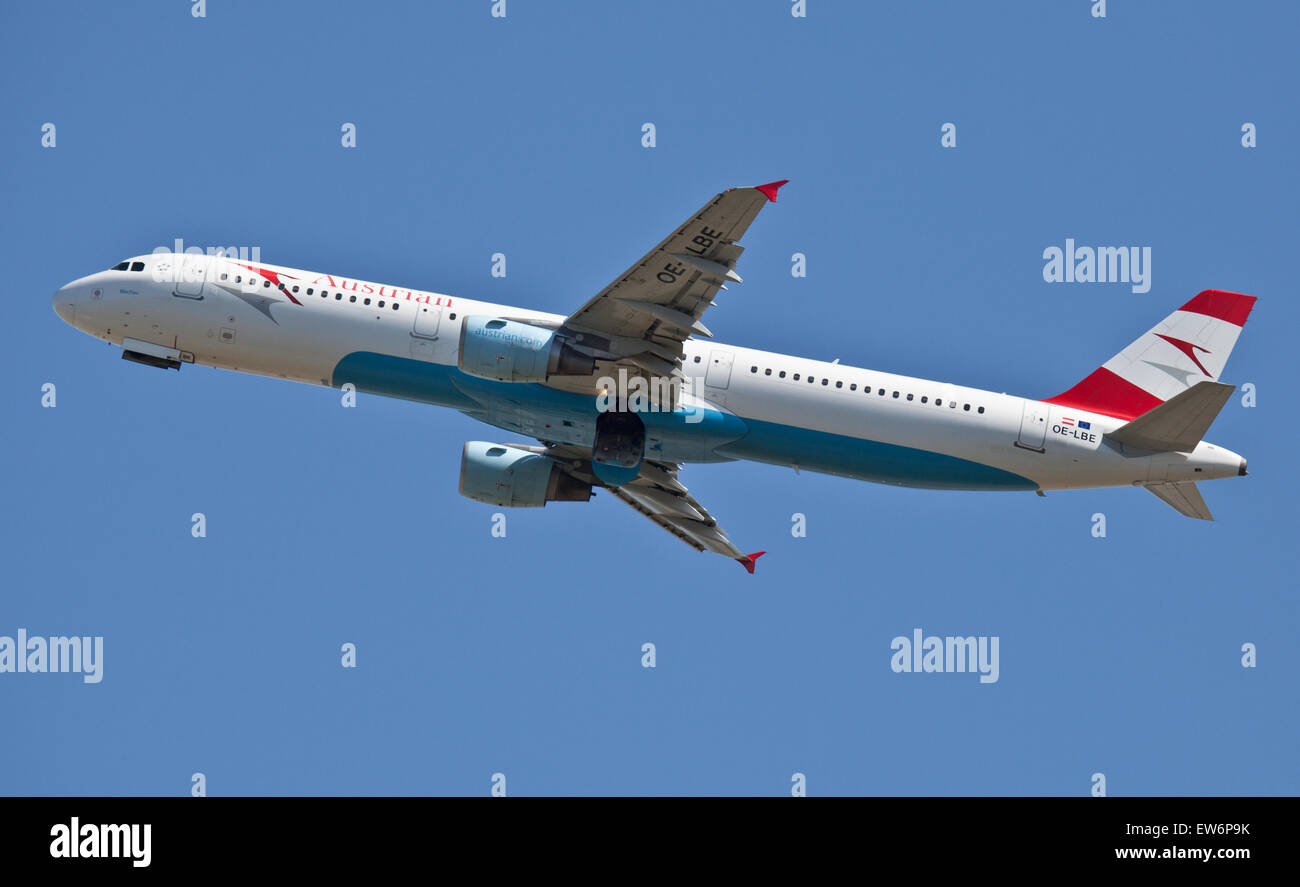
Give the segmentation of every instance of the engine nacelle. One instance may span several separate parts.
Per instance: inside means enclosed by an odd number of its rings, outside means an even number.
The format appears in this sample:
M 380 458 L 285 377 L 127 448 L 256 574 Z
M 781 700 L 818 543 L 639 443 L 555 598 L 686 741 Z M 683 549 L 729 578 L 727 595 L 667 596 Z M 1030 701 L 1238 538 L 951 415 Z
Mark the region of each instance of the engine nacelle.
M 592 486 L 574 478 L 560 468 L 554 459 L 542 454 L 518 447 L 471 440 L 465 444 L 462 456 L 459 490 L 462 495 L 477 501 L 499 506 L 514 507 L 541 507 L 551 501 L 588 501 L 592 494 Z
M 475 315 L 464 318 L 460 334 L 458 365 L 462 371 L 474 376 L 496 381 L 520 383 L 542 383 L 555 375 L 591 375 L 595 370 L 595 360 L 579 352 L 553 331 L 521 322 L 483 315 Z

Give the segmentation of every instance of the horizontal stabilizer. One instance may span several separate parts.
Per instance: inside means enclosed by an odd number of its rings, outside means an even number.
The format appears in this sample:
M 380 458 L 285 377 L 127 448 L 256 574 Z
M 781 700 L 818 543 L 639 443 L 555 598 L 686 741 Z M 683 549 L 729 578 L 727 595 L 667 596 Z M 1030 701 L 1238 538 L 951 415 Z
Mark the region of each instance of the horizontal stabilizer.
M 1234 386 L 1217 382 L 1203 381 L 1156 406 L 1109 434 L 1110 438 L 1126 445 L 1148 450 L 1159 451 L 1192 452 L 1201 441 L 1223 406 L 1234 391 Z
M 1200 493 L 1195 483 L 1163 483 L 1147 485 L 1146 489 L 1153 493 L 1183 515 L 1202 520 L 1214 520 L 1213 516 Z

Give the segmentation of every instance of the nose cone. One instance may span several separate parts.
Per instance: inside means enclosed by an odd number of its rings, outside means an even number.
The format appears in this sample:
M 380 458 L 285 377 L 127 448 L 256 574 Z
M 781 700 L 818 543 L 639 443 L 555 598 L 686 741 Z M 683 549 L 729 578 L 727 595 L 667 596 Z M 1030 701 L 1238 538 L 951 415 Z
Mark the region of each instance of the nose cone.
M 74 288 L 69 285 L 61 288 L 55 292 L 52 301 L 52 305 L 55 312 L 62 320 L 70 325 L 74 324 L 76 305 L 76 298 Z

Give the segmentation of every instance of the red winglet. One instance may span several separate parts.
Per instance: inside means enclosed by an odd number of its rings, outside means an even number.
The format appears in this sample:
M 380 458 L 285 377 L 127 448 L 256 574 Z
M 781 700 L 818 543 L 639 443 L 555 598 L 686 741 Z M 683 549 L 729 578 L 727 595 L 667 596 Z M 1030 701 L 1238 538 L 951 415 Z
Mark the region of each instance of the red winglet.
M 789 180 L 782 180 L 756 186 L 755 189 L 763 194 L 772 202 L 776 201 L 779 188 L 788 183 Z
M 760 551 L 745 556 L 744 558 L 738 558 L 737 561 L 742 564 L 751 575 L 754 573 L 755 565 L 758 558 L 766 554 L 766 551 Z

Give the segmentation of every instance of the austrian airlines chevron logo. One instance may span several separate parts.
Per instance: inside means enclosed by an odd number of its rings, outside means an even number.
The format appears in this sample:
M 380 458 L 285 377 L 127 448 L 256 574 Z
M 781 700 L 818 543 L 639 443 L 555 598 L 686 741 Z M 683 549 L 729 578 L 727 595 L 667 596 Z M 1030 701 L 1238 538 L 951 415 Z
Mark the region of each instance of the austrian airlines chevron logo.
M 1178 349 L 1194 362 L 1204 375 L 1212 378 L 1212 376 L 1193 352 L 1197 350 L 1207 354 L 1212 353 L 1207 349 L 1202 347 L 1185 341 L 1161 334 L 1155 332 L 1155 335 L 1169 343 Z
M 255 272 L 270 282 L 283 293 L 289 300 L 295 304 L 302 305 L 288 290 L 285 284 L 281 282 L 280 275 L 276 272 L 241 263 L 237 263 L 242 267 Z M 282 275 L 290 279 L 297 279 L 287 275 Z
M 249 291 L 240 286 L 241 285 L 217 284 L 228 292 L 244 301 L 264 315 L 274 323 L 278 323 L 272 315 L 270 310 L 271 306 L 282 301 L 264 294 L 260 288 Z M 296 280 L 297 278 L 266 269 L 242 263 L 234 263 L 255 273 L 272 284 L 275 289 L 295 305 L 301 305 L 281 278 Z

